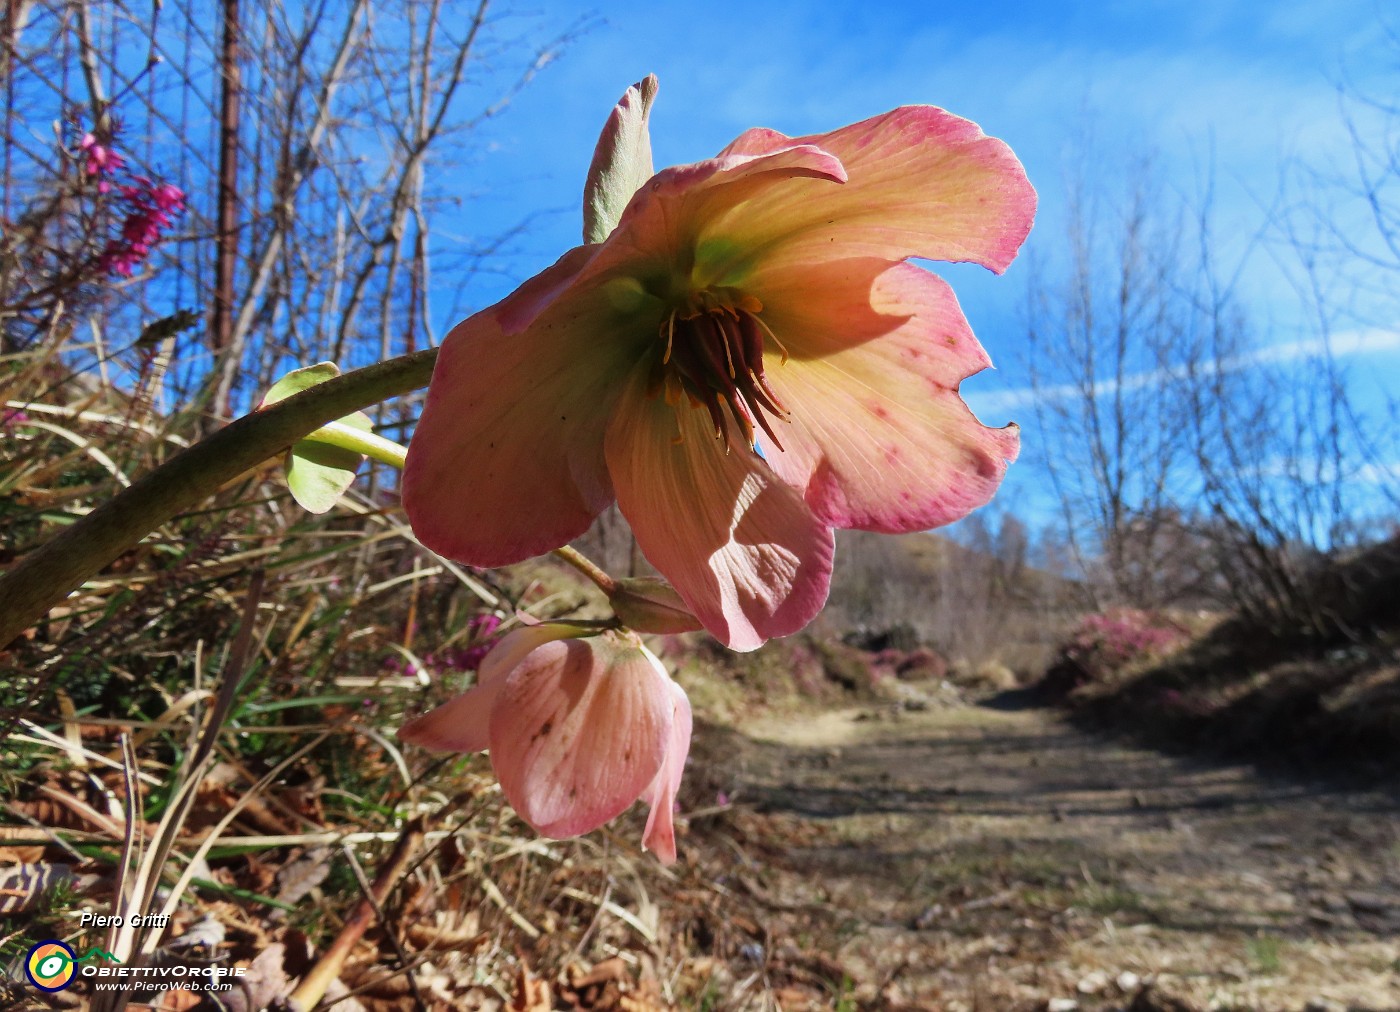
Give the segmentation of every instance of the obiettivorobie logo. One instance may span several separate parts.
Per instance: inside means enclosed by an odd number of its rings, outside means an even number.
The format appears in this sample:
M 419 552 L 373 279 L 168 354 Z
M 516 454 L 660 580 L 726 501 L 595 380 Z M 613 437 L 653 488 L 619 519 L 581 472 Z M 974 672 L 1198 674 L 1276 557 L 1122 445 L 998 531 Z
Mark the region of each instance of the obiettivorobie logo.
M 234 981 L 245 976 L 249 970 L 246 966 L 230 967 L 219 965 L 126 965 L 115 955 L 94 945 L 79 957 L 67 943 L 52 939 L 39 942 L 30 948 L 24 960 L 24 971 L 29 983 L 39 990 L 50 993 L 66 990 L 80 977 L 94 990 L 142 991 L 180 989 L 205 992 L 234 990 Z
M 100 959 L 113 963 L 122 962 L 111 953 L 94 946 L 80 957 L 75 955 L 74 950 L 65 943 L 54 939 L 37 942 L 29 951 L 24 964 L 25 973 L 32 985 L 40 990 L 51 993 L 66 989 L 77 976 L 77 965 L 89 960 Z

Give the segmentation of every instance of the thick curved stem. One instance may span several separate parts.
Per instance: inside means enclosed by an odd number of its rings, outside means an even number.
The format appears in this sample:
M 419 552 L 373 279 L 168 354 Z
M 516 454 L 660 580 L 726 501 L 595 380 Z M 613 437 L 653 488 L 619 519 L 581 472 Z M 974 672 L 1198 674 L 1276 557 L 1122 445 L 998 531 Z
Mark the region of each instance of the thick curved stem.
M 0 578 L 0 648 L 8 644 L 69 594 L 172 517 L 195 506 L 227 482 L 260 463 L 288 449 L 293 443 L 324 425 L 360 409 L 428 385 L 438 350 L 430 349 L 350 372 L 242 417 L 169 460 L 14 564 Z
M 598 566 L 571 546 L 566 545 L 554 550 L 553 554 L 572 566 L 584 575 L 606 594 L 610 596 L 617 590 L 617 581 Z

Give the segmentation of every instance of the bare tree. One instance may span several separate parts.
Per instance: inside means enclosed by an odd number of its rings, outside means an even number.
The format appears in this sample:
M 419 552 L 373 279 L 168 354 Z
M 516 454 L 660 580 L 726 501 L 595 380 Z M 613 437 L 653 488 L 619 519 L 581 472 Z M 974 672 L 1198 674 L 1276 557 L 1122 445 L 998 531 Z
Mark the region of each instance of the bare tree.
M 1067 233 L 1068 263 L 1054 282 L 1037 271 L 1028 304 L 1031 372 L 1049 479 L 1058 493 L 1067 536 L 1100 606 L 1115 602 L 1150 607 L 1216 599 L 1274 627 L 1321 631 L 1330 621 L 1317 611 L 1310 589 L 1320 564 L 1355 541 L 1363 510 L 1352 493 L 1366 463 L 1348 379 L 1329 349 L 1325 330 L 1287 339 L 1256 328 L 1236 290 L 1240 267 L 1259 250 L 1253 242 L 1231 265 L 1222 265 L 1209 186 L 1194 200 L 1166 194 L 1139 168 L 1124 198 L 1114 199 L 1079 175 L 1074 185 Z
M 1058 497 L 1069 543 L 1101 604 L 1118 601 L 1152 604 L 1167 601 L 1179 592 L 1160 580 L 1168 544 L 1159 534 L 1169 506 L 1181 500 L 1184 468 L 1190 456 L 1181 396 L 1183 307 L 1177 295 L 1178 258 L 1183 236 L 1180 220 L 1162 198 L 1149 162 L 1131 170 L 1129 191 L 1120 198 L 1093 184 L 1086 166 L 1071 180 L 1066 227 L 1068 263 L 1061 265 L 1034 264 L 1026 310 L 1029 366 L 1037 426 L 1045 448 L 1043 466 Z
M 287 5 L 278 0 L 174 0 L 143 12 L 109 0 L 34 0 L 5 8 L 3 82 L 4 157 L 0 169 L 0 324 L 9 341 L 35 342 L 62 316 L 88 341 L 68 340 L 60 358 L 71 371 L 108 368 L 110 377 L 141 376 L 160 352 L 171 366 L 166 387 L 177 405 L 225 414 L 248 409 L 271 380 L 294 364 L 327 359 L 351 366 L 432 343 L 443 304 L 433 300 L 434 258 L 442 276 L 482 252 L 438 240 L 430 225 L 443 210 L 460 208 L 457 173 L 424 170 L 471 158 L 479 126 L 507 108 L 511 98 L 554 54 L 572 29 L 537 45 L 511 35 L 486 0 L 461 8 L 430 0 L 381 5 L 362 0 L 323 0 Z M 125 172 L 181 191 L 183 211 L 123 276 L 102 259 L 104 245 L 125 228 L 121 180 L 94 170 L 93 152 Z M 208 320 L 207 327 L 166 328 L 168 340 L 137 340 L 145 328 L 184 309 Z

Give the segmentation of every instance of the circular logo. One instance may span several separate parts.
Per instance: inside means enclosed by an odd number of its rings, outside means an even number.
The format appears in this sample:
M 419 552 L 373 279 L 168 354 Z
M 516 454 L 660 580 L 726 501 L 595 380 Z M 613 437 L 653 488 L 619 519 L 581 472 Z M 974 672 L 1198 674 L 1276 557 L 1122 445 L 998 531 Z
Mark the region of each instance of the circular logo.
M 36 944 L 29 950 L 25 964 L 26 975 L 35 987 L 46 992 L 56 992 L 68 987 L 74 978 L 76 957 L 72 949 L 62 941 L 46 940 Z

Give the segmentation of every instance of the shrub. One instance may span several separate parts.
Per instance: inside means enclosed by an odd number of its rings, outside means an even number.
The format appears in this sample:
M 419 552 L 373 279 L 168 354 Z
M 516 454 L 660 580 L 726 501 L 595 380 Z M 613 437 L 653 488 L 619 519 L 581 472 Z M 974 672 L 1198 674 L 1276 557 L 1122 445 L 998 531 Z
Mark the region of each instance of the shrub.
M 1047 673 L 1047 681 L 1066 691 L 1087 683 L 1104 680 L 1145 659 L 1162 655 L 1177 647 L 1186 637 L 1185 630 L 1159 613 L 1127 608 L 1119 608 L 1085 616 L 1057 650 L 1056 660 Z

